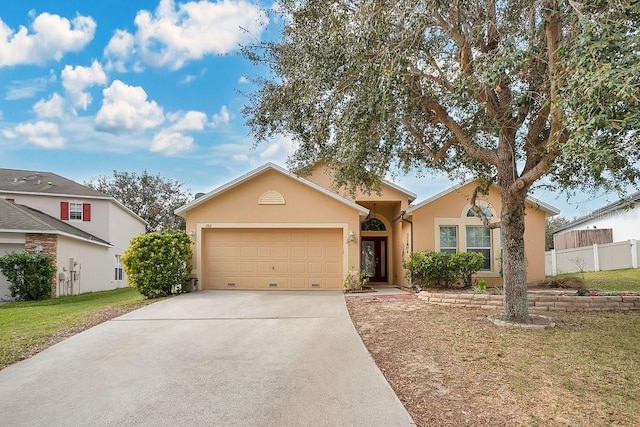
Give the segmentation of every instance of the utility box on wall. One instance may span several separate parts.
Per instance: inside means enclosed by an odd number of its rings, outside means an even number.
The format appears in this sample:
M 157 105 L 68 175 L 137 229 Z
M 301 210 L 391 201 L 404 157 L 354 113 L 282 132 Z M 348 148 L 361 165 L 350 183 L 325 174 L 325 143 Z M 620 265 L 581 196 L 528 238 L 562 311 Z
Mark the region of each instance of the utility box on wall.
M 604 244 L 613 242 L 613 229 L 584 229 L 582 230 L 572 230 L 556 234 L 553 237 L 555 250 L 571 249 L 580 247 L 591 246 L 594 244 Z

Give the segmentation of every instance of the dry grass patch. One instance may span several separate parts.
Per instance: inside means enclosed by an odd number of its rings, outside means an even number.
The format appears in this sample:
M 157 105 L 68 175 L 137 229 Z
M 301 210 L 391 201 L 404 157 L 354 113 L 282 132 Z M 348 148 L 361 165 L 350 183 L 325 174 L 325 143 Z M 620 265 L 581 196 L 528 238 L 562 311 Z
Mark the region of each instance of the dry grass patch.
M 640 425 L 640 338 L 640 313 L 570 313 L 552 314 L 559 324 L 556 328 L 544 331 L 499 328 L 486 321 L 487 311 L 427 305 L 419 299 L 401 301 L 349 302 L 348 307 L 355 325 L 369 351 L 411 415 L 419 426 L 484 426 L 488 425 L 525 426 L 545 426 Z

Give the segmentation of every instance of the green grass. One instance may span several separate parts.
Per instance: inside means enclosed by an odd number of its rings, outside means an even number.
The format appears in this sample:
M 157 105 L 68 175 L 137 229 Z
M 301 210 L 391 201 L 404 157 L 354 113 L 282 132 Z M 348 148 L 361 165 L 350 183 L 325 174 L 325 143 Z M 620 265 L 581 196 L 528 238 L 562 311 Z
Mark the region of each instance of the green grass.
M 582 279 L 584 283 L 584 287 L 588 289 L 594 289 L 610 291 L 629 291 L 640 292 L 640 269 L 625 269 L 621 270 L 617 270 L 579 273 L 563 274 L 556 276 L 549 276 L 548 279 L 568 280 L 569 279 Z
M 150 302 L 132 288 L 123 288 L 114 290 L 82 294 L 81 295 L 61 297 L 43 301 L 15 302 L 0 305 L 0 369 L 28 357 L 65 338 L 109 318 L 132 310 Z

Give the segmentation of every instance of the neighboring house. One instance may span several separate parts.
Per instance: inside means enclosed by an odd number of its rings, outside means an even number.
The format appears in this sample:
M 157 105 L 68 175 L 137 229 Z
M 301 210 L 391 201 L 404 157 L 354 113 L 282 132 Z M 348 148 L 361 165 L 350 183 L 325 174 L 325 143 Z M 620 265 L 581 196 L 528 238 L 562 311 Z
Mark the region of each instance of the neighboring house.
M 128 285 L 123 271 L 120 257 L 129 244 L 131 238 L 145 231 L 146 222 L 115 199 L 86 186 L 52 173 L 9 169 L 0 169 L 0 255 L 11 252 L 43 252 L 53 257 L 57 270 L 55 295 L 64 295 L 111 289 Z M 8 298 L 8 284 L 5 277 L 0 274 L 0 299 Z
M 332 177 L 321 167 L 317 167 L 308 178 L 302 178 L 274 164 L 266 164 L 198 198 L 174 211 L 186 219 L 187 230 L 195 242 L 193 267 L 201 289 L 343 289 L 343 279 L 349 271 L 365 270 L 373 283 L 408 286 L 401 263 L 412 251 L 431 250 L 452 252 L 476 251 L 485 255 L 486 261 L 482 271 L 476 275 L 492 283 L 500 283 L 500 232 L 483 227 L 479 218 L 470 216 L 469 198 L 474 187 L 472 182 L 457 186 L 414 206 L 415 194 L 385 180 L 380 193 L 340 194 L 332 189 Z M 525 246 L 529 281 L 544 278 L 544 255 L 545 217 L 559 213 L 554 208 L 534 199 L 527 199 Z M 492 188 L 488 196 L 479 198 L 478 203 L 496 222 L 500 211 L 500 198 L 497 190 Z
M 613 242 L 617 242 L 629 240 L 640 240 L 640 200 L 640 192 L 636 192 L 625 199 L 609 204 L 592 212 L 587 215 L 572 221 L 554 231 L 554 235 L 576 230 L 599 229 L 611 229 Z

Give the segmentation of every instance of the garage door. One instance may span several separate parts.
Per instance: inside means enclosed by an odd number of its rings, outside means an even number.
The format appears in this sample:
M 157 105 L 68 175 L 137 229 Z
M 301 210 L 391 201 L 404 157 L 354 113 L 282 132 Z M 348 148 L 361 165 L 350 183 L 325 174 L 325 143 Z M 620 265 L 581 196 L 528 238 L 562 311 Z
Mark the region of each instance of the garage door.
M 331 289 L 335 290 L 342 289 L 342 229 L 207 229 L 203 231 L 202 256 L 202 289 Z

